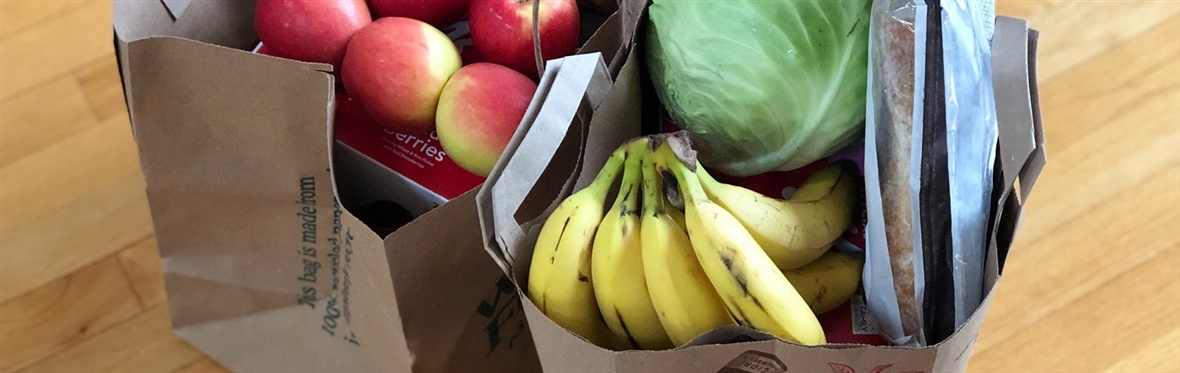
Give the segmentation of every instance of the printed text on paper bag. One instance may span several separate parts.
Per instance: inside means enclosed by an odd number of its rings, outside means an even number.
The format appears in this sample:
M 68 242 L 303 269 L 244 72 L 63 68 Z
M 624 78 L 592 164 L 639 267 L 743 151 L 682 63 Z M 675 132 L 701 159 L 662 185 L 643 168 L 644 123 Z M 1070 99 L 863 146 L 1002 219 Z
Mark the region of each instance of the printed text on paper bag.
M 299 253 L 301 258 L 302 274 L 297 280 L 303 283 L 297 303 L 313 308 L 316 307 L 317 296 L 315 284 L 317 283 L 317 273 L 322 264 L 318 261 L 316 249 L 317 240 L 316 233 L 317 214 L 316 205 L 316 186 L 314 177 L 304 177 L 299 180 L 299 188 L 300 194 L 298 202 L 300 208 L 296 214 L 299 218 L 301 236 Z
M 300 227 L 299 248 L 297 252 L 301 269 L 296 280 L 300 285 L 296 303 L 315 311 L 321 303 L 323 307 L 322 313 L 317 312 L 318 327 L 331 337 L 339 337 L 351 344 L 359 346 L 359 341 L 351 324 L 350 292 L 352 283 L 350 273 L 354 250 L 352 246 L 353 237 L 350 230 L 341 225 L 341 208 L 339 202 L 333 196 L 331 210 L 331 235 L 324 241 L 331 246 L 326 251 L 318 246 L 321 242 L 319 234 L 319 220 L 317 180 L 312 176 L 299 179 L 299 195 L 296 214 Z M 320 260 L 322 252 L 328 262 L 330 271 L 330 289 L 319 288 L 320 270 L 324 265 Z

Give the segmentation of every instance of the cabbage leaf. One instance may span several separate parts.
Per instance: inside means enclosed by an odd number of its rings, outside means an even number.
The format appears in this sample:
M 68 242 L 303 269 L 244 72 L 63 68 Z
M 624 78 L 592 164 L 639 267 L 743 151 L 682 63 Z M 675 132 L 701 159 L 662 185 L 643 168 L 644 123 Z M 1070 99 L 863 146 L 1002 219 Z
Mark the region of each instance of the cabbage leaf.
M 863 139 L 867 69 L 868 29 L 871 1 L 813 0 L 654 0 L 649 9 L 646 62 L 659 98 L 674 121 L 690 133 L 705 165 L 731 175 L 743 176 L 802 167 Z

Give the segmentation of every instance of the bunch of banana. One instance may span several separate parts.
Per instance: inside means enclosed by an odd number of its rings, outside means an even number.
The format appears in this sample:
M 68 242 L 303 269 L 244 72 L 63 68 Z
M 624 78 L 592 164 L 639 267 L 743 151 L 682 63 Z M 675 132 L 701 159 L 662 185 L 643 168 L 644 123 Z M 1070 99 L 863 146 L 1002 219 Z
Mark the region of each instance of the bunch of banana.
M 682 345 L 711 330 L 734 323 L 724 304 L 700 265 L 685 227 L 685 217 L 680 211 L 667 203 L 661 178 L 658 174 L 653 159 L 643 162 L 644 190 L 644 205 L 641 223 L 642 257 L 647 285 L 653 304 L 659 315 L 659 320 L 676 346 Z
M 856 171 L 850 164 L 842 163 L 821 170 L 810 176 L 795 192 L 788 201 L 778 200 L 741 187 L 718 182 L 701 167 L 696 167 L 696 173 L 708 197 L 726 210 L 731 211 L 734 216 L 782 270 L 796 269 L 814 261 L 827 251 L 851 223 L 853 213 L 856 209 L 860 183 Z
M 646 137 L 642 140 L 633 142 L 627 151 L 623 179 L 615 202 L 601 222 L 594 240 L 592 258 L 592 281 L 600 310 L 612 335 L 628 349 L 664 349 L 674 347 L 655 310 L 645 278 L 645 269 L 642 256 L 639 203 L 642 173 L 640 163 L 648 152 Z
M 623 148 L 613 153 L 593 182 L 587 187 L 565 199 L 548 218 L 543 226 L 534 249 L 528 280 L 528 294 L 538 308 L 557 324 L 599 346 L 608 347 L 608 335 L 599 310 L 591 280 L 591 257 L 592 243 L 604 213 L 603 202 L 622 168 L 625 156 Z
M 859 183 L 854 169 L 835 165 L 820 171 L 807 180 L 788 201 L 773 199 L 743 188 L 716 181 L 697 165 L 684 135 L 678 134 L 636 138 L 617 148 L 591 185 L 565 199 L 545 222 L 535 247 L 527 291 L 534 303 L 557 324 L 601 347 L 616 349 L 664 349 L 680 346 L 713 329 L 738 324 L 766 332 L 788 341 L 808 345 L 825 344 L 825 336 L 815 316 L 846 302 L 857 289 L 864 257 L 828 250 L 850 222 Z M 614 200 L 606 212 L 606 198 L 621 173 L 623 177 Z M 671 193 L 680 196 L 686 209 L 683 213 L 668 200 Z

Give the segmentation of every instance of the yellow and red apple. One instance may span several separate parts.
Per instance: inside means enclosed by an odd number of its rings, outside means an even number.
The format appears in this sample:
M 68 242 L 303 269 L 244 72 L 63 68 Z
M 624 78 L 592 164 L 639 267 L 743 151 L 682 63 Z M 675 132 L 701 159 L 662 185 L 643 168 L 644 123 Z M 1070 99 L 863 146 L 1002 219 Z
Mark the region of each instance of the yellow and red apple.
M 457 48 L 449 38 L 435 27 L 421 21 L 399 17 L 386 17 L 373 22 L 353 35 L 344 58 L 341 74 L 343 84 L 350 97 L 358 101 L 376 122 L 389 129 L 402 132 L 419 134 L 428 132 L 434 128 L 436 111 L 440 96 L 446 83 L 461 66 L 461 60 Z
M 475 174 L 485 177 L 489 174 L 516 131 L 538 86 L 531 79 L 512 69 L 491 63 L 475 63 L 462 67 L 447 83 L 440 98 L 436 117 L 439 140 L 447 155 L 459 166 Z
M 359 30 L 373 21 L 369 9 L 363 0 L 258 0 L 255 6 L 254 21 L 256 32 L 266 48 L 265 54 L 307 62 L 331 63 L 338 72 L 340 65 L 351 37 Z
M 473 42 L 485 61 L 507 66 L 535 80 L 538 75 L 533 43 L 533 0 L 474 0 L 471 4 L 469 19 L 470 30 Z M 579 41 L 580 23 L 579 11 L 575 0 L 544 0 L 539 3 L 539 11 L 540 45 L 543 59 L 548 60 L 568 56 L 577 51 Z

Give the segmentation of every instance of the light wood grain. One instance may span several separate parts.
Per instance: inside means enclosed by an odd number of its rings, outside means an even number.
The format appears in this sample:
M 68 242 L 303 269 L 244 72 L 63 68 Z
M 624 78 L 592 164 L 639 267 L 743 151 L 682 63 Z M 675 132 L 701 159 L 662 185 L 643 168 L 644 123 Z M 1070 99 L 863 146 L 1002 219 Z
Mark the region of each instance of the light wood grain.
M 984 337 L 977 342 L 976 351 L 981 353 L 993 348 L 1002 349 L 1012 336 L 1025 333 L 1025 328 L 1054 317 L 1064 308 L 1115 278 L 1146 262 L 1156 260 L 1162 252 L 1180 243 L 1180 236 L 1126 235 L 1121 233 L 1140 229 L 1167 232 L 1180 218 L 1180 210 L 1166 202 L 1180 200 L 1180 170 L 1173 169 L 1119 195 L 1088 213 L 1085 218 L 1074 219 L 1055 234 L 1034 245 L 1016 246 L 1010 254 L 1005 276 L 1000 283 L 996 301 L 989 313 L 984 328 Z M 1139 214 L 1156 217 L 1149 221 L 1125 218 Z M 1012 278 L 1030 280 L 1013 283 Z M 1150 198 L 1135 198 L 1138 196 L 1154 196 Z
M 1042 82 L 1048 81 L 1103 53 L 1173 17 L 1180 15 L 1180 1 L 1087 1 L 1081 4 L 1075 1 L 997 1 L 997 14 L 1014 16 L 1028 20 L 1032 27 L 1043 33 L 1039 43 L 1041 49 L 1052 53 L 1041 53 L 1039 57 L 1041 64 L 1038 70 Z
M 6 0 L 0 2 L 0 40 L 9 36 L 36 26 L 39 22 L 44 22 L 55 16 L 67 11 L 83 3 L 83 1 L 55 1 L 49 0 L 15 1 Z
M 0 303 L 51 281 L 143 239 L 151 234 L 152 228 L 136 151 L 126 117 L 119 116 L 108 122 L 65 139 L 0 169 L 0 180 L 5 180 L 0 192 L 0 224 L 4 231 L 0 238 Z
M 114 257 L 110 257 L 79 270 L 18 298 L 0 305 L 0 337 L 0 371 L 13 371 L 41 359 L 59 352 L 133 316 L 142 310 L 127 280 Z
M 97 125 L 98 121 L 89 106 L 86 96 L 75 78 L 71 76 L 62 76 L 11 100 L 0 103 L 0 168 L 63 139 Z
M 1180 33 L 1180 19 L 1175 19 L 1042 86 L 1044 117 L 1051 161 L 1032 195 L 995 304 L 977 346 L 977 353 L 1007 343 L 1010 336 L 1023 333 L 1023 327 L 1052 317 L 1058 310 L 1112 278 L 1150 258 L 1176 241 L 1176 236 L 1124 235 L 1124 231 L 1168 232 L 1180 219 L 1176 203 L 1180 198 L 1175 174 L 1180 155 L 1175 149 L 1180 140 L 1180 114 L 1175 103 L 1180 101 L 1180 66 L 1169 63 L 1180 57 L 1180 44 L 1175 48 L 1158 47 L 1178 42 L 1174 35 Z M 1121 247 L 1130 247 L 1123 256 L 1108 254 Z M 1126 219 L 1141 214 L 1155 219 Z M 1013 277 L 1020 285 L 1008 286 Z M 1133 136 L 1126 129 L 1135 128 Z
M 6 37 L 0 45 L 0 54 L 4 57 L 0 62 L 0 76 L 5 77 L 0 82 L 0 100 L 7 100 L 15 94 L 22 93 L 58 76 L 65 75 L 80 65 L 113 54 L 112 5 L 111 1 L 89 1 L 77 3 L 75 9 L 47 19 L 44 23 Z
M 1042 94 L 1052 98 L 1057 92 L 1067 96 L 1079 90 L 1094 92 L 1086 97 L 1070 101 L 1047 100 L 1043 106 L 1047 139 L 1061 139 L 1047 144 L 1050 161 L 1029 201 L 1026 224 L 1021 227 L 1017 245 L 1026 246 L 1057 230 L 1061 225 L 1125 189 L 1131 187 L 1164 168 L 1175 165 L 1180 154 L 1175 151 L 1180 134 L 1177 130 L 1180 106 L 1180 66 L 1174 63 L 1180 56 L 1180 41 L 1174 35 L 1180 34 L 1180 17 L 1122 49 L 1108 60 L 1095 61 L 1095 69 L 1082 68 L 1077 74 L 1064 76 L 1062 80 L 1046 84 Z M 1135 66 L 1135 59 L 1159 62 L 1140 69 L 1147 77 L 1130 81 L 1119 81 L 1117 70 L 1125 66 Z M 1074 115 L 1075 111 L 1093 115 Z M 1094 106 L 1106 109 L 1092 111 Z M 1171 44 L 1175 48 L 1159 48 Z
M 1169 333 L 1180 328 L 1180 281 L 1175 280 L 1180 273 L 1180 245 L 1174 245 L 1156 260 L 1148 261 L 1125 271 L 1116 278 L 1068 305 L 1055 315 L 1022 331 L 1006 342 L 1010 346 L 1022 346 L 1018 348 L 993 349 L 979 352 L 976 359 L 972 360 L 973 368 L 982 371 L 1033 371 L 1038 372 L 1059 371 L 1063 372 L 1100 371 L 1119 363 L 1127 354 L 1136 352 L 1158 340 L 1166 341 Z M 1068 353 L 1060 346 L 1068 346 Z M 1171 349 L 1172 355 L 1178 350 Z
M 1169 334 L 1145 345 L 1119 361 L 1114 365 L 1106 369 L 1105 372 L 1175 372 L 1180 365 L 1180 354 L 1159 353 L 1162 351 L 1180 351 L 1180 328 L 1172 328 Z
M 118 115 L 126 115 L 126 107 L 116 58 L 112 54 L 80 68 L 75 74 L 85 93 L 91 109 L 100 121 L 104 121 Z
M 112 328 L 31 366 L 20 372 L 25 373 L 50 372 L 169 372 L 188 365 L 202 357 L 201 353 L 186 342 L 173 335 L 167 305 L 161 305 L 147 310 L 117 328 Z
M 166 301 L 166 294 L 159 250 L 155 237 L 151 237 L 121 251 L 116 255 L 137 297 L 144 308 L 150 308 L 162 304 Z
M 1043 118 L 1047 125 L 1045 129 L 1046 136 L 1054 140 L 1050 151 L 1059 152 L 1103 126 L 1121 126 L 1128 129 L 1143 125 L 1138 120 L 1146 120 L 1166 124 L 1170 114 L 1175 114 L 1174 100 L 1180 88 L 1180 37 L 1180 17 L 1174 17 L 1154 28 L 1120 45 L 1109 53 L 1081 63 L 1074 70 L 1041 85 Z M 1151 113 L 1141 113 L 1146 106 Z M 1135 140 L 1139 136 L 1129 136 Z M 1069 166 L 1075 163 L 1065 162 Z
M 1180 61 L 1180 1 L 1116 1 L 1000 0 L 996 13 L 1024 18 L 1041 32 L 1038 75 L 1050 161 L 1029 201 L 1003 276 L 968 367 L 971 372 L 1043 371 L 1180 372 Z M 176 337 L 171 331 L 157 244 L 154 238 L 134 141 L 131 136 L 111 46 L 111 0 L 0 0 L 0 372 L 222 372 L 226 369 Z

